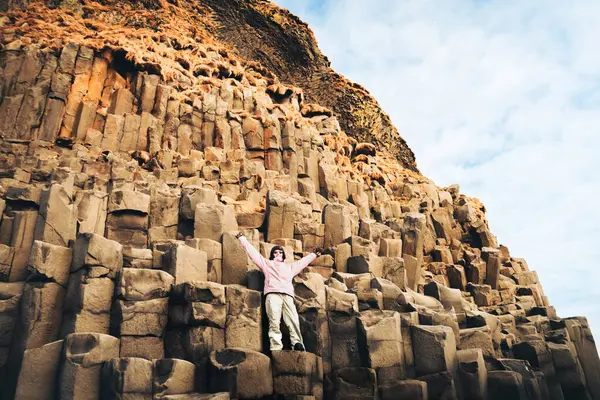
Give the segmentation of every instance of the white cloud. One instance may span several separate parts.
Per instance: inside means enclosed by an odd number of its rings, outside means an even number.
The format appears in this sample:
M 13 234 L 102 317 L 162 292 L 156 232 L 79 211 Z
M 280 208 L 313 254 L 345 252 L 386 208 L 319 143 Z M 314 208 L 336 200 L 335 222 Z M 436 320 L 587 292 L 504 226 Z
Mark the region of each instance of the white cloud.
M 600 228 L 600 113 L 600 55 L 595 41 L 600 34 L 597 16 L 600 12 L 600 2 L 585 0 L 573 2 L 545 1 L 486 1 L 346 0 L 308 1 L 278 0 L 278 4 L 289 9 L 308 22 L 334 69 L 366 87 L 381 104 L 415 153 L 420 170 L 441 185 L 459 183 L 464 193 L 481 199 L 486 205 L 492 230 L 515 256 L 526 258 L 531 268 L 537 270 L 546 293 L 561 316 L 586 315 L 600 336 L 600 310 L 595 305 L 600 302 Z

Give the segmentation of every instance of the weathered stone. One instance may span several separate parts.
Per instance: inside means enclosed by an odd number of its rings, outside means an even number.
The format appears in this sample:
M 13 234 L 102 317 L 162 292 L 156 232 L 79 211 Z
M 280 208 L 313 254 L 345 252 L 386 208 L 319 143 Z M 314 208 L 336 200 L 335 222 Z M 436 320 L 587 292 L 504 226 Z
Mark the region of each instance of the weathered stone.
M 361 358 L 363 359 L 363 364 L 378 371 L 378 376 L 381 369 L 397 366 L 399 377 L 403 376 L 402 369 L 404 365 L 400 317 L 399 313 L 392 311 L 369 310 L 360 313 L 358 317 L 358 343 L 360 347 Z
M 345 213 L 343 205 L 333 203 L 326 206 L 323 211 L 323 218 L 325 226 L 325 234 L 324 247 L 329 248 L 340 244 L 352 235 L 351 228 L 350 219 Z
M 113 92 L 110 101 L 110 105 L 108 109 L 108 113 L 113 114 L 119 115 L 123 115 L 131 112 L 133 107 L 134 95 L 128 90 L 124 88 L 120 88 Z
M 538 400 L 545 399 L 549 399 L 550 395 L 547 383 L 543 375 L 540 371 L 534 371 L 528 362 L 523 360 L 511 359 L 502 358 L 504 359 L 497 359 L 493 367 L 502 370 L 518 372 L 517 373 L 521 376 L 524 388 L 527 395 L 527 399 L 533 399 Z
M 39 135 L 39 139 L 50 142 L 54 142 L 56 139 L 65 110 L 65 104 L 64 100 L 54 98 L 50 98 L 46 104 L 46 108 L 42 120 L 42 124 Z
M 135 357 L 142 358 L 149 360 L 163 359 L 165 357 L 164 344 L 162 338 L 153 336 L 121 336 L 120 355 L 122 357 Z
M 517 283 L 517 284 L 522 285 L 533 285 L 537 283 L 538 283 L 538 277 L 536 272 L 534 271 L 526 271 L 524 272 L 519 272 L 514 274 L 513 276 Z
M 328 312 L 328 323 L 331 339 L 331 368 L 334 370 L 347 367 L 358 367 L 362 366 L 357 339 L 358 335 L 357 326 L 357 318 L 355 314 L 348 315 L 344 312 L 334 312 Z
M 408 399 L 415 400 L 428 400 L 428 396 L 427 383 L 419 380 L 403 380 L 390 384 L 378 385 L 379 391 L 379 399 L 384 400 Z
M 15 252 L 15 248 L 2 244 L 0 246 L 0 277 L 4 280 L 9 280 Z
M 155 397 L 157 396 L 192 393 L 195 388 L 195 368 L 194 364 L 184 360 L 176 359 L 162 359 L 154 361 L 153 382 L 153 393 Z
M 484 400 L 488 398 L 487 387 L 487 371 L 481 350 L 479 349 L 470 349 L 468 350 L 461 350 L 457 352 L 458 368 L 458 376 L 461 390 L 460 391 L 466 399 L 477 399 Z
M 411 325 L 418 325 L 419 321 L 418 312 L 404 312 L 399 315 L 401 315 L 401 332 L 403 341 L 404 363 L 404 369 L 405 377 L 410 378 L 415 378 L 415 367 L 413 346 L 412 344 Z
M 194 219 L 196 211 L 196 207 L 199 203 L 210 204 L 218 204 L 217 194 L 213 189 L 196 186 L 185 186 L 182 191 L 181 196 L 181 200 L 179 208 L 179 215 L 185 219 Z
M 333 199 L 348 200 L 347 182 L 343 174 L 341 174 L 337 165 L 330 165 L 321 161 L 318 165 L 319 184 L 321 189 L 320 192 L 325 198 Z
M 450 328 L 445 326 L 433 326 L 411 325 L 411 336 L 415 357 L 415 367 L 417 376 L 437 373 L 447 371 L 455 375 L 456 365 L 456 347 L 454 334 Z
M 149 210 L 150 210 L 149 221 L 149 227 L 166 226 L 176 226 L 178 222 L 178 217 L 180 198 L 179 194 L 177 193 L 164 190 L 152 190 L 151 194 Z
M 449 312 L 443 311 L 436 312 L 425 308 L 420 308 L 418 312 L 419 312 L 419 320 L 420 324 L 425 325 L 438 325 L 445 326 L 451 328 L 454 334 L 455 341 L 457 345 L 460 345 L 460 337 L 459 332 L 460 332 L 457 314 Z
M 94 233 L 99 235 L 103 235 L 105 230 L 105 224 L 107 215 L 108 199 L 108 195 L 103 192 L 89 190 L 91 191 L 78 191 L 76 199 L 76 203 L 78 215 L 77 217 L 79 224 L 78 233 Z
M 66 247 L 58 246 L 38 241 L 34 241 L 28 262 L 31 275 L 37 279 L 41 279 L 49 281 L 53 281 L 66 288 L 69 277 L 69 273 L 72 259 L 72 249 Z
M 123 258 L 122 245 L 117 242 L 107 239 L 100 235 L 92 233 L 79 234 L 76 240 L 73 255 L 71 270 L 73 272 L 85 267 L 92 267 L 108 277 L 115 278 L 122 267 L 123 263 Z
M 476 231 L 477 235 L 482 247 L 487 247 L 494 248 L 498 247 L 497 245 L 497 241 L 495 237 L 489 230 L 485 224 L 482 224 L 482 225 L 478 227 Z
M 565 398 L 586 398 L 587 391 L 586 386 L 585 376 L 578 359 L 574 344 L 569 342 L 567 339 L 561 343 L 547 342 L 548 346 L 553 358 L 553 362 L 556 370 L 556 374 Z
M 114 290 L 114 281 L 106 276 L 98 277 L 93 269 L 81 269 L 70 275 L 67 290 L 67 295 L 65 307 L 65 311 L 74 312 L 86 311 L 98 314 L 106 313 L 110 312 Z
M 359 256 L 363 255 L 366 256 L 373 251 L 372 250 L 374 244 L 371 240 L 363 238 L 359 236 L 351 236 L 350 240 L 351 248 L 351 252 L 352 256 Z
M 108 361 L 102 367 L 102 398 L 111 399 L 117 399 L 129 396 L 137 396 L 141 398 L 147 397 L 151 398 L 153 386 L 153 363 L 147 359 L 132 357 L 126 357 L 122 358 L 115 358 Z
M 96 114 L 98 105 L 98 101 L 90 100 L 82 100 L 76 119 L 76 125 L 75 136 L 78 141 L 83 141 L 86 137 L 88 130 L 92 127 Z
M 93 62 L 90 80 L 89 82 L 88 91 L 85 98 L 94 101 L 100 100 L 102 96 L 102 92 L 107 75 L 108 65 L 108 60 L 107 60 L 101 56 L 96 56 Z
M 370 273 L 377 277 L 382 277 L 383 273 L 383 260 L 382 258 L 371 253 L 370 254 L 349 257 L 347 267 L 349 273 L 357 274 Z
M 174 279 L 171 275 L 163 271 L 157 270 L 130 268 L 123 268 L 120 285 L 118 291 L 119 297 L 125 300 L 140 301 L 167 297 L 169 295 Z
M 375 370 L 368 368 L 364 368 L 351 367 L 344 368 L 334 371 L 332 381 L 333 379 L 334 393 L 333 398 L 337 400 L 375 400 L 377 397 L 377 380 Z
M 228 348 L 237 347 L 257 351 L 262 351 L 262 323 L 261 306 L 262 304 L 260 292 L 247 289 L 240 285 L 227 285 L 225 290 L 228 310 L 225 332 L 225 343 Z
M 367 288 L 361 287 L 356 289 L 355 288 L 359 302 L 359 309 L 365 310 L 369 309 L 384 310 L 383 296 L 382 292 L 377 289 L 373 288 Z
M 143 76 L 140 104 L 141 110 L 147 112 L 151 112 L 154 106 L 154 102 L 158 86 L 160 82 L 160 76 L 148 74 Z
M 462 304 L 463 298 L 460 291 L 456 289 L 449 288 L 434 281 L 433 281 L 424 286 L 424 295 L 434 297 L 440 301 L 444 307 L 445 311 L 453 311 L 457 313 L 463 312 L 463 306 Z
M 493 305 L 494 300 L 491 286 L 483 284 L 476 284 L 468 283 L 467 290 L 471 293 L 476 304 L 481 307 Z
M 174 303 L 171 307 L 170 314 L 171 320 L 173 324 L 210 326 L 222 329 L 226 327 L 227 307 L 224 286 L 213 282 L 189 282 L 173 286 L 171 297 Z
M 383 308 L 387 310 L 393 310 L 397 309 L 398 305 L 398 298 L 402 293 L 401 289 L 393 283 L 385 279 L 374 277 L 370 282 L 370 288 L 375 289 L 381 293 L 383 302 Z
M 404 253 L 403 258 L 406 274 L 406 287 L 415 291 L 421 278 L 421 264 L 418 258 Z
M 352 293 L 348 293 L 331 287 L 325 287 L 326 291 L 327 299 L 327 311 L 333 311 L 346 314 L 351 315 L 358 312 L 358 300 L 356 295 Z
M 120 132 L 118 139 L 118 150 L 125 152 L 136 150 L 137 146 L 138 138 L 141 122 L 141 116 L 127 113 L 125 116 L 123 124 L 123 128 Z
M 299 313 L 300 326 L 303 339 L 306 350 L 317 355 L 322 358 L 324 373 L 326 374 L 331 371 L 331 341 L 328 324 L 327 314 L 322 309 L 311 309 L 305 312 Z
M 139 130 L 138 138 L 136 148 L 137 150 L 148 151 L 150 150 L 149 145 L 151 141 L 151 133 L 156 133 L 158 129 L 157 127 L 158 121 L 148 112 L 143 111 L 141 115 L 140 125 Z
M 53 184 L 42 192 L 40 203 L 40 211 L 36 223 L 34 237 L 35 239 L 60 246 L 69 247 L 70 241 L 75 240 L 76 230 L 76 210 L 74 204 L 62 185 L 58 184 Z
M 494 289 L 498 289 L 499 276 L 501 265 L 500 255 L 500 251 L 496 249 L 484 247 L 482 250 L 482 257 L 485 262 L 486 260 L 486 274 L 485 283 L 489 285 Z
M 67 336 L 64 342 L 64 357 L 59 377 L 60 399 L 69 399 L 99 398 L 101 390 L 101 369 L 103 364 L 111 359 L 119 357 L 119 339 L 108 335 L 93 333 L 75 333 Z
M 206 252 L 207 256 L 207 279 L 212 282 L 222 283 L 222 243 L 209 239 L 194 238 L 194 239 L 185 240 L 187 245 Z
M 0 348 L 10 347 L 14 329 L 17 323 L 19 315 L 19 307 L 25 284 L 22 282 L 17 282 L 13 283 L 0 283 Z
M 386 257 L 402 257 L 402 240 L 400 239 L 382 238 L 380 242 L 379 255 Z
M 314 273 L 307 272 L 297 275 L 294 279 L 295 302 L 299 313 L 308 311 L 312 309 L 320 310 L 324 310 L 326 306 L 326 297 L 324 281 L 321 275 Z
M 75 65 L 73 82 L 69 90 L 67 99 L 64 119 L 60 134 L 60 138 L 70 139 L 74 137 L 77 113 L 88 89 L 90 79 L 93 65 L 93 57 L 94 53 L 92 49 L 85 47 L 80 47 Z
M 38 187 L 29 186 L 23 187 L 12 186 L 7 188 L 5 196 L 6 200 L 17 201 L 30 202 L 39 205 L 40 202 L 42 189 Z
M 524 387 L 521 375 L 519 373 L 512 371 L 488 371 L 488 388 L 489 398 L 495 400 L 507 399 L 526 400 L 528 397 Z
M 199 238 L 204 238 L 214 240 L 220 242 L 223 233 L 237 230 L 237 224 L 234 211 L 232 206 L 220 204 L 205 204 L 201 203 L 196 206 L 194 226 L 194 237 Z
M 466 329 L 461 329 L 459 334 L 460 340 L 458 347 L 460 350 L 473 349 L 480 349 L 485 357 L 495 357 L 496 355 L 493 344 L 489 327 L 485 326 L 485 327 L 470 328 Z
M 106 235 L 108 239 L 121 243 L 122 245 L 140 248 L 146 248 L 148 244 L 149 235 L 153 230 L 131 229 L 125 227 L 131 223 L 131 222 L 147 224 L 147 217 L 144 217 L 133 214 L 127 214 L 119 215 L 116 219 L 114 214 L 109 216 L 107 231 Z M 161 240 L 166 235 L 159 235 Z
M 462 291 L 466 291 L 467 281 L 464 267 L 457 265 L 449 265 L 446 269 L 447 274 L 449 282 L 451 287 Z
M 253 229 L 258 229 L 262 227 L 265 221 L 266 213 L 262 212 L 240 212 L 236 214 L 236 220 L 240 230 Z
M 428 398 L 431 399 L 458 400 L 458 398 L 454 381 L 453 376 L 450 372 L 445 371 L 438 373 L 425 375 L 417 378 L 427 383 Z
M 73 333 L 79 333 L 83 332 L 109 334 L 110 332 L 110 325 L 111 317 L 109 313 L 94 313 L 86 310 L 82 310 L 78 312 L 66 312 L 63 316 L 61 329 L 59 337 L 63 338 L 67 335 Z
M 25 350 L 22 361 L 16 390 L 15 399 L 44 399 L 51 400 L 55 398 L 56 383 L 56 379 L 60 364 L 63 348 L 63 340 L 58 341 L 46 344 L 40 347 Z
M 109 197 L 108 210 L 110 213 L 117 212 L 136 212 L 144 214 L 149 213 L 150 207 L 150 196 L 141 192 L 129 190 L 113 190 Z
M 280 238 L 294 238 L 294 224 L 297 205 L 298 201 L 283 192 L 275 191 L 269 191 L 267 199 L 268 208 L 267 209 L 267 218 L 268 222 L 267 231 L 267 238 L 269 241 Z
M 196 366 L 197 391 L 207 391 L 208 387 L 208 357 L 212 351 L 225 348 L 225 330 L 208 326 L 182 326 L 180 327 L 173 327 L 167 331 L 165 338 L 165 349 L 167 357 L 184 359 L 194 363 Z
M 379 257 L 382 264 L 381 277 L 398 287 L 399 289 L 404 290 L 406 289 L 406 270 L 404 267 L 404 260 L 399 257 Z
M 148 249 L 140 249 L 129 246 L 125 246 L 127 247 L 123 247 L 123 267 L 142 268 L 151 269 L 153 265 L 153 257 L 152 250 Z
M 341 243 L 335 247 L 335 266 L 337 271 L 342 273 L 347 272 L 347 264 L 348 260 L 351 255 L 351 245 L 347 243 Z
M 272 354 L 272 364 L 274 393 L 281 395 L 312 395 L 316 398 L 322 399 L 323 395 L 323 371 L 321 359 L 313 354 L 308 352 L 286 351 L 274 351 Z
M 3 117 L 2 122 L 0 125 L 0 133 L 3 137 L 10 138 L 15 138 L 14 130 L 19 110 L 23 101 L 24 94 L 20 94 L 13 96 L 5 97 L 0 105 L 0 113 Z
M 3 229 L 6 224 L 7 229 L 11 230 L 10 235 L 10 239 L 7 244 L 14 250 L 4 248 L 5 260 L 10 258 L 10 253 L 12 253 L 12 266 L 8 266 L 7 261 L 4 262 L 4 267 L 0 266 L 0 280 L 7 280 L 10 282 L 24 281 L 27 276 L 27 268 L 31 247 L 32 247 L 38 214 L 37 211 L 13 211 L 12 227 L 8 222 L 10 220 L 5 217 L 2 226 Z
M 527 340 L 514 345 L 512 349 L 515 358 L 527 360 L 533 368 L 542 372 L 548 381 L 554 379 L 556 374 L 551 353 L 546 342 L 542 340 Z
M 26 283 L 20 305 L 21 312 L 20 317 L 22 329 L 22 336 L 17 338 L 23 349 L 29 349 L 39 347 L 57 340 L 61 324 L 64 300 L 65 296 L 65 289 L 56 283 L 51 282 L 47 283 Z
M 431 217 L 436 234 L 438 238 L 443 238 L 449 241 L 460 238 L 460 232 L 455 227 L 455 222 L 452 216 L 451 210 L 444 208 L 438 208 L 431 213 Z
M 196 281 L 207 281 L 207 255 L 204 251 L 182 244 L 174 244 L 171 248 L 169 252 L 165 254 L 167 268 L 165 270 L 175 278 L 175 284 Z
M 168 299 L 163 298 L 140 301 L 126 301 L 120 300 L 116 302 L 113 308 L 112 318 L 114 327 L 113 330 L 119 336 L 123 335 L 130 336 L 153 336 L 162 337 L 165 330 L 168 318 Z
M 141 239 L 143 240 L 147 238 L 147 245 L 152 245 L 153 243 L 160 242 L 166 240 L 174 240 L 177 236 L 177 226 L 155 226 L 155 227 L 148 229 L 148 234 L 146 235 L 142 233 Z M 135 244 L 130 242 L 130 245 L 139 246 L 143 248 L 144 244 Z
M 273 378 L 271 368 L 271 360 L 265 355 L 255 351 L 238 348 L 227 348 L 212 352 L 210 356 L 210 375 L 212 378 L 209 383 L 209 390 L 212 392 L 228 392 L 231 398 L 248 399 L 259 398 L 273 394 Z
M 125 120 L 125 118 L 121 115 L 107 114 L 104 126 L 103 135 L 101 143 L 101 147 L 108 150 L 113 151 L 117 151 L 119 147 L 118 139 L 121 136 Z
M 222 237 L 223 260 L 222 261 L 222 280 L 223 284 L 245 284 L 247 272 L 259 269 L 249 257 L 238 239 L 231 233 L 224 233 Z M 251 244 L 256 247 L 258 243 L 251 237 L 249 239 Z M 253 231 L 249 236 L 256 236 Z

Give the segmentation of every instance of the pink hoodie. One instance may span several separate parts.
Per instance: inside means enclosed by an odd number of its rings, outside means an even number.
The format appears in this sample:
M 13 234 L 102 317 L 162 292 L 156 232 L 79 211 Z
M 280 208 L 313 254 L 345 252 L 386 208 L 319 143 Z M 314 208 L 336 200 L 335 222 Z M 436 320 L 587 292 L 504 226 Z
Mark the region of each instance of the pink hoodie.
M 292 281 L 294 277 L 298 274 L 316 258 L 316 254 L 312 253 L 299 260 L 292 263 L 279 262 L 274 260 L 269 260 L 262 256 L 248 241 L 245 237 L 241 236 L 239 240 L 251 259 L 263 272 L 265 276 L 264 294 L 276 292 L 287 294 L 294 297 L 294 289 Z

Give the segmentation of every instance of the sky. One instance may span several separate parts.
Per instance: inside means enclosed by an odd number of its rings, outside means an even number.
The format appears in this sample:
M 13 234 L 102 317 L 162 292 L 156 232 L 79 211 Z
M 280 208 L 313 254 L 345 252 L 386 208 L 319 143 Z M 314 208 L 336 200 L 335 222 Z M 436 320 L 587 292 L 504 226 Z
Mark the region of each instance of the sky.
M 288 9 L 309 24 L 317 39 L 321 50 L 331 61 L 332 68 L 367 88 L 388 114 L 415 154 L 420 171 L 441 186 L 459 183 L 462 193 L 482 200 L 486 207 L 491 230 L 510 251 L 512 256 L 526 259 L 531 269 L 537 271 L 546 295 L 562 317 L 586 315 L 596 336 L 600 339 L 600 55 L 597 44 L 600 33 L 600 2 L 596 0 L 576 0 L 569 2 L 554 0 L 444 0 L 275 0 L 277 4 Z

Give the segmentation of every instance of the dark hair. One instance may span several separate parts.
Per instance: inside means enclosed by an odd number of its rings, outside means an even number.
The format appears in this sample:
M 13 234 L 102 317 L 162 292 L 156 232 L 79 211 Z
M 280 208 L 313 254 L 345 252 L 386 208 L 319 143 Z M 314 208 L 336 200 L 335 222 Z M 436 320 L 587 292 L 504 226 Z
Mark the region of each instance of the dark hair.
M 285 262 L 286 256 L 283 247 L 277 245 L 273 247 L 272 248 L 270 252 L 269 260 L 274 260 L 274 253 L 277 249 L 278 250 L 282 251 L 283 255 L 283 259 Z

